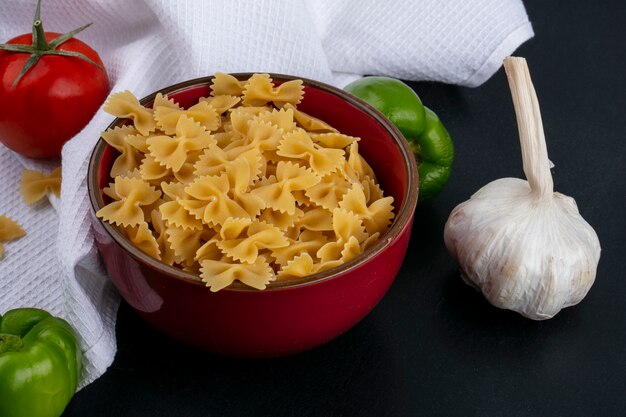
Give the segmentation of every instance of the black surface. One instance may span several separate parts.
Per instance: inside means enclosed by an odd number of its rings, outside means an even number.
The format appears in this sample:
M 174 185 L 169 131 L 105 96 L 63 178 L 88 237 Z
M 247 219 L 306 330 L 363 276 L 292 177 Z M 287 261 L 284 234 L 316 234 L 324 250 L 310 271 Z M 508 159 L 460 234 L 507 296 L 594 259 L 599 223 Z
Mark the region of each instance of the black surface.
M 528 59 L 542 110 L 556 190 L 574 197 L 584 218 L 596 229 L 603 251 L 595 285 L 580 305 L 563 310 L 552 321 L 534 322 L 508 311 L 496 309 L 460 280 L 455 263 L 446 252 L 442 238 L 443 226 L 451 210 L 484 184 L 504 176 L 523 176 L 516 124 L 508 86 L 502 70 L 480 88 L 472 89 L 428 83 L 413 83 L 424 102 L 439 114 L 455 139 L 457 153 L 454 177 L 439 199 L 418 209 L 409 252 L 399 276 L 379 306 L 359 325 L 331 343 L 304 354 L 275 360 L 230 360 L 188 348 L 162 336 L 139 319 L 125 303 L 119 310 L 117 329 L 119 351 L 109 371 L 76 395 L 63 416 L 418 416 L 555 416 L 626 415 L 626 282 L 624 276 L 626 113 L 625 49 L 626 7 L 620 2 L 560 2 L 538 1 L 526 4 L 537 35 L 515 53 Z

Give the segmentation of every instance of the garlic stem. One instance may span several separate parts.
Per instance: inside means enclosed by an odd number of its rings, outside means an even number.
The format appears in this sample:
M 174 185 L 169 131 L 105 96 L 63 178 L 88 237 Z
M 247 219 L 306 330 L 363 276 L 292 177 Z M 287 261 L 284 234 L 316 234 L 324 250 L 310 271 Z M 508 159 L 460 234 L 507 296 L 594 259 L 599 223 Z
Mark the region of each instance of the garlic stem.
M 531 78 L 526 60 L 520 57 L 507 57 L 504 61 L 504 66 L 511 92 L 516 115 L 521 147 L 523 163 L 523 169 L 534 196 L 538 199 L 552 198 L 553 192 L 553 182 L 551 174 L 539 104 Z

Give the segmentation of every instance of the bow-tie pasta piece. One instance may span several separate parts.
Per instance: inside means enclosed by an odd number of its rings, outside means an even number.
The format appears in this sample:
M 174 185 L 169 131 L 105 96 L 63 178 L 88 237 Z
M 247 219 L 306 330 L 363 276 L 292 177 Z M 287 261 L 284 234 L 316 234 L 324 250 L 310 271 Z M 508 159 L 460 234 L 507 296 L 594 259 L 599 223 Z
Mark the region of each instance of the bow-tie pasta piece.
M 310 209 L 316 206 L 315 205 L 312 201 L 311 203 L 310 199 L 305 195 L 305 190 L 297 190 L 292 193 L 295 199 L 297 204 L 301 207 L 305 209 Z
M 221 148 L 224 148 L 234 141 L 242 138 L 235 138 L 235 134 L 232 130 L 232 126 L 230 126 L 230 122 L 226 122 L 223 126 L 224 130 L 222 131 L 218 131 L 211 133 L 216 141 L 216 145 Z
M 359 151 L 358 142 L 353 142 L 349 148 L 349 156 L 347 162 L 347 166 L 355 172 L 358 177 L 359 181 L 364 179 L 368 177 L 376 181 L 376 176 L 373 170 L 369 165 L 365 159 L 360 155 Z
M 175 254 L 168 239 L 167 228 L 158 210 L 153 210 L 150 217 L 152 226 L 156 236 L 156 240 L 159 250 L 159 257 L 157 259 L 166 264 L 171 266 L 174 265 L 175 259 Z
M 228 118 L 228 122 L 224 122 L 222 126 L 227 126 L 234 124 L 233 118 L 239 118 L 243 121 L 238 122 L 242 124 L 244 119 L 246 122 L 252 120 L 260 115 L 268 112 L 272 112 L 274 108 L 268 105 L 264 106 L 241 106 L 233 108 L 229 110 L 229 116 L 224 116 Z
M 189 184 L 195 180 L 196 176 L 194 173 L 194 164 L 195 158 L 191 152 L 187 159 L 179 171 L 175 172 L 156 161 L 150 154 L 146 154 L 139 168 L 140 178 L 152 185 L 158 186 L 163 182 L 178 181 L 185 184 Z
M 244 148 L 237 148 L 225 151 L 216 144 L 214 144 L 205 149 L 194 165 L 194 174 L 197 176 L 214 176 L 226 171 L 235 161 L 242 159 L 246 161 L 250 167 L 251 179 L 251 183 L 255 181 L 261 173 L 261 154 L 259 150 L 255 148 L 250 149 Z
M 152 186 L 140 179 L 124 177 L 115 177 L 114 190 L 115 194 L 119 199 L 110 203 L 99 210 L 95 215 L 111 223 L 121 226 L 137 226 L 145 220 L 144 212 L 140 207 L 150 205 L 156 202 L 161 196 L 161 191 L 157 190 Z
M 257 148 L 261 151 L 273 151 L 278 149 L 280 141 L 283 137 L 284 131 L 275 125 L 269 122 L 265 122 L 258 119 L 248 121 L 248 128 L 246 134 L 246 138 L 251 147 Z
M 131 226 L 123 227 L 122 230 L 132 243 L 143 252 L 156 259 L 160 259 L 160 251 L 158 242 L 152 233 L 147 222 L 143 222 L 137 226 Z
M 333 210 L 333 216 L 332 221 L 334 234 L 337 240 L 346 242 L 351 237 L 357 238 L 360 242 L 365 240 L 368 235 L 362 222 L 359 216 L 349 210 L 342 208 L 337 208 Z
M 329 174 L 337 170 L 345 161 L 344 156 L 345 152 L 341 149 L 324 148 L 316 145 L 306 131 L 300 129 L 285 134 L 278 147 L 277 155 L 281 156 L 301 160 L 308 162 L 308 166 L 316 173 L 321 176 Z
M 249 218 L 237 218 L 233 217 L 226 220 L 219 230 L 217 234 L 221 240 L 230 240 L 235 239 L 254 222 Z
M 254 120 L 270 123 L 280 129 L 284 132 L 289 132 L 297 127 L 294 121 L 294 113 L 293 109 L 284 109 L 274 109 L 270 111 L 265 111 L 257 115 Z
M 219 176 L 206 176 L 198 178 L 184 189 L 189 198 L 178 200 L 181 205 L 190 213 L 198 219 L 203 221 L 207 225 L 222 225 L 229 217 L 251 217 L 249 213 L 229 196 L 230 184 L 228 175 L 223 173 Z
M 311 133 L 310 136 L 314 142 L 323 147 L 328 148 L 342 149 L 360 140 L 359 138 L 338 133 Z
M 181 108 L 179 104 L 177 103 L 172 99 L 161 93 L 157 93 L 153 102 L 152 107 L 153 109 L 157 109 L 159 107 L 167 107 L 173 109 L 180 110 Z
M 211 90 L 211 96 L 226 95 L 236 96 L 240 96 L 243 92 L 244 87 L 246 83 L 245 81 L 240 81 L 232 75 L 221 72 L 216 72 L 212 81 Z
M 163 195 L 164 201 L 174 201 L 188 197 L 184 190 L 186 186 L 185 184 L 180 182 L 173 181 L 171 182 L 161 182 L 160 185 Z
M 120 118 L 125 118 L 133 120 L 134 126 L 142 135 L 146 136 L 157 128 L 153 115 L 152 109 L 145 108 L 131 92 L 127 91 L 122 91 L 112 94 L 107 100 L 103 108 L 107 113 Z
M 252 184 L 257 177 L 247 159 L 237 159 L 230 164 L 225 171 L 229 179 L 230 189 L 230 194 L 235 202 L 239 205 L 252 217 L 257 217 L 266 206 L 265 201 L 259 196 L 249 193 L 250 184 Z
M 328 270 L 340 265 L 345 262 L 341 260 L 321 261 L 316 264 L 314 260 L 308 253 L 304 253 L 295 257 L 286 265 L 281 268 L 277 275 L 277 279 L 282 280 L 297 277 L 303 277 Z
M 142 205 L 140 207 L 144 215 L 144 220 L 149 223 L 152 223 L 151 216 L 152 211 L 158 210 L 159 206 L 165 202 L 165 200 L 159 197 L 154 202 L 150 204 Z M 121 200 L 122 198 L 116 193 L 115 188 L 115 182 L 109 184 L 109 186 L 103 188 L 103 194 L 107 195 L 110 199 L 115 200 Z M 125 177 L 128 178 L 132 178 L 142 180 L 138 170 L 134 170 Z
M 350 191 L 345 194 L 338 206 L 344 209 L 349 210 L 358 216 L 363 222 L 368 233 L 371 234 L 384 232 L 387 228 L 394 216 L 392 202 L 393 204 L 393 197 L 385 197 L 368 204 L 363 187 L 360 183 L 355 183 Z
M 384 194 L 378 183 L 371 178 L 366 176 L 364 180 L 361 183 L 367 201 L 369 205 L 370 204 L 375 201 L 384 198 Z
M 379 240 L 380 235 L 381 234 L 377 232 L 367 237 L 367 239 L 361 243 L 361 252 L 362 252 L 366 250 L 372 246 Z
M 19 224 L 10 218 L 4 215 L 0 215 L 0 260 L 2 260 L 4 256 L 4 247 L 2 242 L 5 242 L 17 239 L 23 237 L 26 233 Z
M 184 114 L 184 109 L 177 103 L 173 100 L 159 93 L 155 97 L 152 107 L 153 111 L 153 117 L 157 127 L 159 129 L 164 133 L 168 135 L 174 135 L 176 124 L 181 114 Z
M 129 136 L 138 136 L 135 127 L 126 124 L 126 126 L 116 127 L 103 132 L 101 136 L 107 143 L 117 150 L 120 154 L 113 163 L 110 173 L 111 177 L 121 176 L 125 175 L 139 167 L 141 161 L 144 156 L 137 149 L 128 139 Z
M 242 263 L 232 263 L 228 261 L 217 260 L 203 260 L 201 263 L 200 276 L 213 293 L 228 286 L 237 280 L 251 287 L 261 290 L 265 289 L 268 284 L 276 279 L 274 271 L 263 257 L 258 257 L 255 262 L 250 264 Z
M 288 246 L 277 248 L 272 250 L 272 253 L 278 265 L 284 265 L 299 254 L 307 253 L 313 257 L 315 257 L 318 250 L 327 243 L 327 237 L 321 232 L 306 230 L 299 234 L 297 239 L 288 238 Z
M 201 264 L 205 260 L 212 260 L 217 261 L 221 260 L 224 254 L 217 246 L 217 238 L 215 237 L 205 242 L 196 252 L 194 259 L 197 263 Z
M 294 277 L 305 277 L 314 274 L 318 271 L 318 267 L 309 253 L 305 252 L 294 257 L 290 258 L 288 262 L 282 267 L 277 275 L 277 279 L 281 280 L 284 279 Z
M 115 191 L 115 182 L 111 182 L 113 183 L 109 183 L 108 187 L 104 187 L 102 191 L 103 191 L 103 194 L 108 196 L 109 197 L 113 200 L 120 200 L 121 198 Z M 141 172 L 137 169 L 133 171 L 124 176 L 124 177 L 129 178 L 142 179 Z
M 181 115 L 177 122 L 175 130 L 175 136 L 171 137 L 166 135 L 152 137 L 146 140 L 150 154 L 156 161 L 175 172 L 179 171 L 187 160 L 189 153 L 193 151 L 200 151 L 217 142 L 205 128 L 191 118 Z
M 293 227 L 298 220 L 304 216 L 304 211 L 298 208 L 297 207 L 293 214 L 289 214 L 271 209 L 267 208 L 261 212 L 258 218 L 262 221 L 275 226 L 282 230 L 287 230 Z
M 323 133 L 334 132 L 338 132 L 336 129 L 327 123 L 304 112 L 299 110 L 293 105 L 287 102 L 283 107 L 283 109 L 293 111 L 294 118 L 298 125 L 307 131 L 312 132 Z
M 177 201 L 170 201 L 164 203 L 159 206 L 159 210 L 164 221 L 169 225 L 184 229 L 199 230 L 203 230 L 203 222 L 192 215 Z
M 239 142 L 247 137 L 250 121 L 252 121 L 258 113 L 266 111 L 264 107 L 258 107 L 256 111 L 251 111 L 255 109 L 245 107 L 238 107 L 229 111 L 228 124 L 225 125 L 225 129 L 232 130 L 233 136 L 231 143 Z
M 210 132 L 218 129 L 221 124 L 221 118 L 217 111 L 212 107 L 206 101 L 202 101 L 185 110 L 180 108 L 176 109 L 164 106 L 155 107 L 154 113 L 154 117 L 158 127 L 167 135 L 176 135 L 178 122 L 182 115 L 192 119 Z
M 336 174 L 323 176 L 320 182 L 312 187 L 305 191 L 305 195 L 315 204 L 331 211 L 338 206 L 343 197 L 351 187 L 351 184 L 344 178 Z
M 217 114 L 221 115 L 238 104 L 241 100 L 241 98 L 236 96 L 230 95 L 217 95 L 209 97 L 204 97 L 199 99 L 200 102 L 205 102 L 212 108 L 217 112 Z
M 158 211 L 160 206 L 165 203 L 165 199 L 159 198 L 153 203 L 148 205 L 142 206 L 141 207 L 142 212 L 143 210 L 144 215 L 144 219 L 150 226 L 152 221 L 151 217 L 151 213 L 154 211 Z
M 197 176 L 195 173 L 195 165 L 203 151 L 192 151 L 187 154 L 187 158 L 180 170 L 172 172 L 172 177 L 176 180 L 183 183 L 188 184 L 194 181 Z
M 217 242 L 217 246 L 227 255 L 235 260 L 247 263 L 253 263 L 257 258 L 261 249 L 274 249 L 284 247 L 289 244 L 286 237 L 283 234 L 280 229 L 272 225 L 258 221 L 254 221 L 236 236 L 225 236 L 222 232 L 220 233 L 223 240 Z
M 131 146 L 136 150 L 142 154 L 146 154 L 149 153 L 148 145 L 147 145 L 146 141 L 150 136 L 144 136 L 140 134 L 130 134 L 123 139 Z M 151 136 L 158 136 L 158 134 L 155 134 Z
M 20 191 L 25 202 L 30 205 L 40 200 L 50 192 L 59 198 L 61 190 L 61 166 L 52 171 L 47 175 L 41 172 L 33 170 L 24 170 L 20 182 Z
M 349 161 L 344 161 L 337 171 L 338 174 L 351 183 L 359 183 L 362 181 L 359 173 L 352 168 L 348 162 Z
M 202 238 L 203 234 L 202 230 L 185 229 L 172 226 L 166 227 L 167 239 L 174 253 L 174 258 L 177 263 L 181 264 L 192 265 L 195 261 L 195 256 L 198 249 L 202 246 L 203 242 Z
M 172 170 L 162 165 L 150 154 L 146 154 L 140 165 L 139 170 L 141 179 L 152 184 L 159 184 L 174 175 L 173 174 Z
M 247 82 L 243 92 L 243 104 L 246 106 L 260 106 L 268 103 L 272 103 L 277 107 L 282 108 L 287 102 L 295 105 L 299 104 L 302 100 L 304 93 L 303 84 L 301 80 L 292 80 L 275 87 L 272 80 L 268 74 L 254 74 Z
M 269 184 L 258 187 L 250 192 L 260 197 L 266 202 L 266 206 L 278 211 L 290 214 L 294 214 L 296 209 L 296 200 L 292 193 L 299 190 L 305 190 L 320 182 L 320 178 L 312 172 L 304 167 L 290 162 L 279 162 L 277 166 L 276 177 Z
M 325 262 L 326 261 L 336 260 L 340 259 L 346 261 L 343 255 L 349 255 L 358 250 L 360 253 L 360 242 L 364 241 L 368 235 L 365 231 L 362 222 L 356 214 L 342 208 L 337 208 L 333 210 L 333 229 L 336 240 L 328 243 L 321 247 L 317 254 L 318 258 Z
M 296 221 L 295 225 L 300 230 L 321 231 L 319 232 L 328 231 L 333 231 L 333 220 L 332 212 L 322 207 L 314 207 L 304 212 L 303 216 Z

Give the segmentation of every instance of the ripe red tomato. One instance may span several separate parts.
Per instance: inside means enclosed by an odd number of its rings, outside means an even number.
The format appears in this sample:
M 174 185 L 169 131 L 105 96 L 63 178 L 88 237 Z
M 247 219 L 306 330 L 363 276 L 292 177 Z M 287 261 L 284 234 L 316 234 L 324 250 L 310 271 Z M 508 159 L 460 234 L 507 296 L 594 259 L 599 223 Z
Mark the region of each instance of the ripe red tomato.
M 60 155 L 63 144 L 77 134 L 86 126 L 107 96 L 109 91 L 109 82 L 101 60 L 97 53 L 86 44 L 76 38 L 71 38 L 57 46 L 56 50 L 79 52 L 98 64 L 102 69 L 79 58 L 54 55 L 43 55 L 35 65 L 29 69 L 14 87 L 12 85 L 30 56 L 26 53 L 19 53 L 0 50 L 0 141 L 13 150 L 25 156 L 36 158 L 48 158 Z M 8 44 L 32 44 L 32 34 L 24 34 L 9 40 Z M 49 32 L 44 35 L 48 42 L 61 35 L 53 32 Z

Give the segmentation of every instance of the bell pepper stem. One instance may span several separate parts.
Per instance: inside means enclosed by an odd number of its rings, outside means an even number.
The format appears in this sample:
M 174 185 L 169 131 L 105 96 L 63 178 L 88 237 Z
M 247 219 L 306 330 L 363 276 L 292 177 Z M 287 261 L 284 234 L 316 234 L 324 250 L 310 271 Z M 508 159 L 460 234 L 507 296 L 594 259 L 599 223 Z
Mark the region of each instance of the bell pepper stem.
M 22 345 L 22 341 L 21 337 L 12 334 L 0 333 L 0 353 L 18 351 Z
M 407 141 L 415 157 L 417 165 L 419 166 L 421 162 L 421 150 L 419 144 L 418 145 L 414 139 L 408 139 L 407 137 Z

